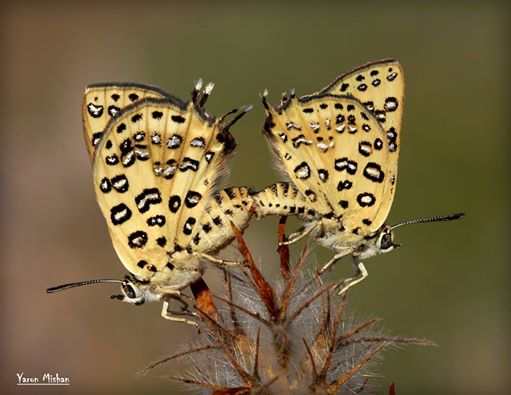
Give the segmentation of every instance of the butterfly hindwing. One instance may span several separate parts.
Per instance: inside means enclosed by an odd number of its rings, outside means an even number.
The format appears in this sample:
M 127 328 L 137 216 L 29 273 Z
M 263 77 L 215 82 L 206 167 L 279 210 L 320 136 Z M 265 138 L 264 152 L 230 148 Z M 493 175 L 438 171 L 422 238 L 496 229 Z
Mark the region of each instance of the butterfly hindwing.
M 268 117 L 272 120 L 266 123 L 266 132 L 281 164 L 288 176 L 308 203 L 308 207 L 316 210 L 320 215 L 341 218 L 345 227 L 352 229 L 360 228 L 357 232 L 361 234 L 367 234 L 378 228 L 385 220 L 392 201 L 395 180 L 394 163 L 390 158 L 389 145 L 382 128 L 373 114 L 354 98 L 327 94 L 323 94 L 299 99 L 293 98 L 277 110 L 270 108 Z
M 106 219 L 115 249 L 128 270 L 141 278 L 151 278 L 155 273 L 167 270 L 168 255 L 179 249 L 187 249 L 191 244 L 194 231 L 211 199 L 215 177 L 226 153 L 231 149 L 232 136 L 220 127 L 217 121 L 198 112 L 192 104 L 186 104 L 178 100 L 148 98 L 126 108 L 108 124 L 104 137 L 99 144 L 94 162 L 94 184 L 99 205 Z
M 86 89 L 83 96 L 82 113 L 84 136 L 88 153 L 92 161 L 95 148 L 103 136 L 104 130 L 111 118 L 117 116 L 123 108 L 147 97 L 158 98 L 170 97 L 167 93 L 156 87 L 134 83 L 126 83 L 109 82 L 90 85 Z

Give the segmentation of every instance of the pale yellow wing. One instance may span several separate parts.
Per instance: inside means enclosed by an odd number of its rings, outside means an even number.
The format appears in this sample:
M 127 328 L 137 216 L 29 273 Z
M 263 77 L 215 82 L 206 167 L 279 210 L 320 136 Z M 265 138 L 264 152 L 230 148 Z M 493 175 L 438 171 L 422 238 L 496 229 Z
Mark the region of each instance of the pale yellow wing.
M 366 108 L 372 112 L 381 125 L 386 134 L 386 137 L 389 147 L 393 170 L 393 174 L 397 176 L 398 162 L 404 105 L 405 85 L 403 66 L 396 60 L 392 59 L 387 59 L 366 64 L 336 78 L 333 82 L 316 94 L 317 95 L 328 93 L 338 95 L 352 96 L 358 99 Z
M 105 134 L 98 147 L 94 162 L 94 184 L 99 205 L 106 219 L 116 252 L 127 269 L 142 278 L 152 277 L 154 272 L 168 270 L 168 254 L 190 248 L 193 237 L 211 200 L 214 186 L 225 156 L 234 148 L 234 140 L 227 130 L 216 120 L 202 111 L 198 111 L 192 103 L 184 103 L 177 99 L 154 99 L 148 98 L 126 108 L 108 124 Z
M 308 201 L 308 207 L 314 209 L 324 217 L 335 217 L 341 219 L 344 226 L 355 231 L 361 235 L 372 233 L 382 225 L 388 215 L 394 194 L 395 177 L 394 166 L 388 141 L 383 130 L 373 114 L 354 98 L 325 94 L 298 99 L 292 97 L 276 110 L 268 106 L 268 117 L 265 130 L 284 170 L 301 193 Z
M 95 148 L 103 136 L 104 130 L 111 118 L 117 116 L 123 108 L 147 97 L 158 98 L 165 98 L 171 96 L 159 88 L 152 86 L 129 82 L 106 82 L 89 85 L 86 89 L 83 96 L 82 111 L 83 129 L 84 137 L 88 153 L 91 160 L 93 159 Z

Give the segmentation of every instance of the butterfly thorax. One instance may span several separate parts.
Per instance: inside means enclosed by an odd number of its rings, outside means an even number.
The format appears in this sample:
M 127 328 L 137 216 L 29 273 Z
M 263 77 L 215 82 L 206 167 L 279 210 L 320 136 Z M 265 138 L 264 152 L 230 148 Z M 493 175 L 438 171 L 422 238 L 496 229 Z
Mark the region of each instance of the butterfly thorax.
M 317 231 L 312 234 L 320 244 L 336 251 L 356 250 L 359 245 L 363 244 L 364 238 L 361 234 L 358 234 L 358 230 L 353 231 L 354 229 L 346 227 L 341 218 L 322 218 Z
M 325 247 L 332 249 L 339 253 L 351 254 L 362 259 L 366 259 L 384 253 L 388 252 L 398 246 L 392 242 L 394 241 L 390 226 L 384 225 L 374 232 L 365 234 L 360 228 L 350 226 L 348 222 L 343 222 L 341 218 L 327 219 L 323 218 L 317 230 L 313 234 L 316 240 Z M 314 223 L 310 223 L 305 226 L 312 226 Z

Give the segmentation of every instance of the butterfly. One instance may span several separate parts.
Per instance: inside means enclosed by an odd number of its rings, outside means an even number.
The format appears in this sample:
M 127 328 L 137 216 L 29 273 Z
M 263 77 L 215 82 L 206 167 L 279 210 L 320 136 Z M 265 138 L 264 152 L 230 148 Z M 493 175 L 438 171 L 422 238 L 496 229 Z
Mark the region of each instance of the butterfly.
M 234 236 L 231 223 L 243 231 L 251 217 L 249 189 L 242 187 L 232 187 L 217 192 L 216 185 L 225 168 L 225 159 L 234 150 L 236 143 L 229 130 L 251 107 L 234 110 L 217 119 L 207 113 L 204 106 L 213 88 L 211 82 L 202 90 L 202 81 L 198 81 L 192 93 L 192 100 L 185 102 L 157 88 L 131 83 L 109 83 L 92 85 L 86 89 L 82 111 L 86 146 L 93 163 L 93 182 L 98 204 L 105 218 L 114 249 L 129 274 L 124 280 L 100 279 L 67 284 L 47 289 L 49 293 L 79 286 L 101 283 L 120 283 L 122 293 L 111 298 L 138 305 L 148 301 L 163 301 L 162 316 L 167 319 L 194 324 L 190 320 L 177 316 L 183 313 L 169 311 L 169 302 L 174 299 L 186 306 L 181 290 L 202 277 L 207 261 L 220 265 L 233 265 L 237 263 L 217 258 L 212 255 L 231 242 Z
M 313 94 L 297 98 L 294 92 L 284 93 L 279 106 L 273 107 L 267 102 L 267 91 L 263 95 L 263 102 L 266 112 L 264 132 L 274 152 L 280 169 L 291 181 L 273 184 L 254 196 L 258 217 L 269 215 L 296 215 L 306 222 L 303 229 L 289 236 L 287 244 L 291 244 L 310 234 L 321 244 L 333 250 L 335 254 L 318 272 L 323 273 L 344 256 L 352 255 L 356 274 L 338 284 L 339 295 L 367 277 L 367 271 L 362 261 L 373 256 L 389 252 L 399 246 L 394 241 L 393 230 L 406 224 L 454 220 L 462 217 L 462 213 L 406 221 L 390 226 L 385 223 L 393 202 L 396 187 L 404 98 L 404 75 L 402 66 L 395 60 L 383 60 L 365 65 L 338 77 L 328 86 Z

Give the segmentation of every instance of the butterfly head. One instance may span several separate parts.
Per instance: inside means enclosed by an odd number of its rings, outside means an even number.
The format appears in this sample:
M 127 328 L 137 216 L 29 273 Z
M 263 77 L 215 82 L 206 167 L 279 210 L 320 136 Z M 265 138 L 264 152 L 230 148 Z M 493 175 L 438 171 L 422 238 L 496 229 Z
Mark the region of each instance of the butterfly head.
M 131 304 L 140 305 L 144 303 L 149 295 L 149 289 L 148 285 L 136 280 L 136 279 L 127 276 L 121 283 L 121 290 L 122 294 L 111 295 L 111 299 L 116 299 Z
M 371 257 L 389 252 L 399 247 L 400 245 L 394 242 L 394 237 L 392 227 L 387 225 L 384 225 L 373 235 L 365 240 L 365 242 L 360 246 L 358 251 L 355 254 L 361 259 L 366 259 Z
M 464 213 L 457 213 L 444 216 L 438 216 L 408 220 L 399 223 L 391 226 L 387 225 L 383 225 L 376 233 L 366 240 L 357 255 L 362 259 L 363 259 L 389 252 L 401 246 L 394 242 L 394 230 L 402 226 L 407 225 L 421 223 L 438 222 L 455 220 L 463 217 Z
M 149 282 L 144 282 L 139 280 L 132 276 L 126 276 L 125 280 L 109 279 L 97 279 L 78 282 L 65 284 L 53 287 L 47 289 L 47 293 L 54 293 L 73 288 L 90 285 L 109 283 L 120 284 L 122 294 L 111 295 L 111 299 L 117 299 L 129 303 L 139 305 L 144 303 L 146 301 L 155 300 L 159 297 L 150 291 L 150 286 Z

